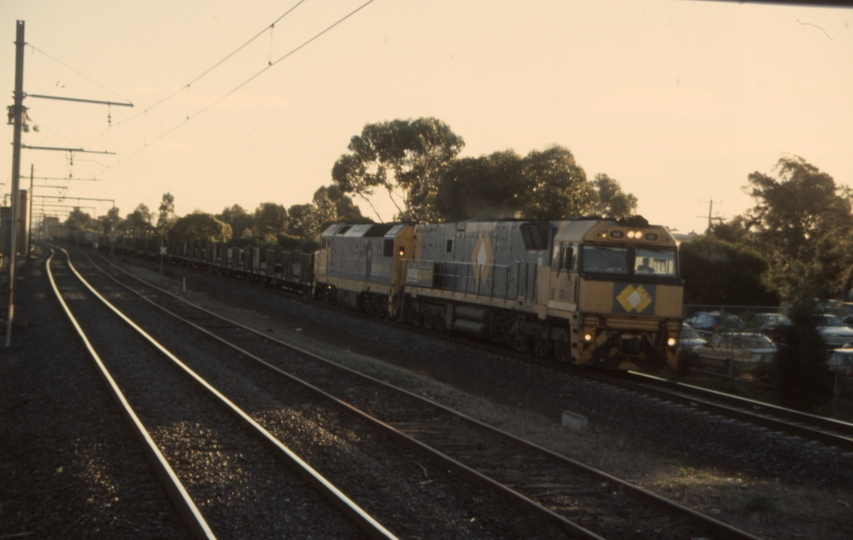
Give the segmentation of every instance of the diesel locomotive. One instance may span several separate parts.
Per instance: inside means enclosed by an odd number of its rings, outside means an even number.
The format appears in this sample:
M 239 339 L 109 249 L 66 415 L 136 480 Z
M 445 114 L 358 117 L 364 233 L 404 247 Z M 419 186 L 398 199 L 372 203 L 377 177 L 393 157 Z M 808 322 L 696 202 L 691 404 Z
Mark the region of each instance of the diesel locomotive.
M 322 235 L 320 249 L 313 253 L 294 252 L 280 248 L 240 247 L 214 243 L 119 238 L 114 246 L 117 251 L 134 252 L 302 293 L 316 299 L 428 328 L 471 334 L 539 356 L 577 365 L 621 369 L 670 367 L 678 371 L 677 347 L 682 321 L 683 282 L 679 279 L 677 245 L 669 231 L 637 217 L 622 221 L 594 217 L 546 221 L 516 220 L 475 220 L 450 223 L 424 223 L 332 224 Z
M 323 233 L 321 248 L 315 253 L 314 297 L 421 326 L 473 334 L 557 361 L 581 365 L 622 369 L 669 366 L 678 370 L 676 350 L 681 325 L 683 283 L 679 277 L 676 241 L 664 227 L 651 225 L 641 218 L 621 222 L 598 218 L 581 218 L 546 222 L 523 220 L 468 221 L 452 223 L 333 224 Z

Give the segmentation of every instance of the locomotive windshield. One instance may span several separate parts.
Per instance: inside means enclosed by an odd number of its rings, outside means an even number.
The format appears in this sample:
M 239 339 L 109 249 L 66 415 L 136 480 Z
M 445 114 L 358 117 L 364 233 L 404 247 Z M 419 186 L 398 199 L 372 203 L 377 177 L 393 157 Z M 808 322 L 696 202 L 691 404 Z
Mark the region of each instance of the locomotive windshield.
M 635 253 L 634 268 L 635 274 L 642 275 L 648 275 L 660 277 L 669 277 L 673 278 L 677 276 L 676 265 L 676 252 L 673 250 L 656 250 L 641 248 L 636 248 Z
M 582 253 L 582 272 L 625 276 L 630 275 L 673 278 L 677 276 L 676 261 L 676 252 L 670 249 L 664 250 L 641 248 L 612 247 L 589 245 L 584 245 Z
M 582 265 L 582 271 L 586 272 L 624 275 L 628 275 L 628 248 L 595 246 L 583 246 Z

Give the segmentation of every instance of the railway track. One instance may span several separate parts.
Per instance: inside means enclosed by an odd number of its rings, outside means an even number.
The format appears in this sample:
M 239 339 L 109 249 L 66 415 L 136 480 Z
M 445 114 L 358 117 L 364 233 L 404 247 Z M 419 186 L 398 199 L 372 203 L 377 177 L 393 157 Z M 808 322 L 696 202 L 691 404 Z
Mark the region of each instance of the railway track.
M 531 354 L 517 352 L 469 337 L 412 326 L 406 326 L 408 331 L 475 350 L 507 357 L 571 374 L 572 376 L 618 387 L 657 399 L 688 407 L 725 418 L 753 424 L 761 428 L 820 443 L 843 452 L 853 452 L 853 424 L 838 420 L 806 413 L 670 380 L 648 374 L 634 372 L 610 374 L 598 371 L 578 369 L 572 366 L 558 363 L 550 359 L 540 359 Z M 329 309 L 343 309 L 351 316 L 386 324 L 390 322 L 350 310 L 319 304 Z M 310 301 L 298 296 L 293 296 L 294 301 Z M 247 286 L 260 287 L 247 282 Z
M 479 422 L 439 404 L 386 383 L 343 368 L 335 363 L 272 338 L 268 335 L 225 320 L 130 275 L 112 277 L 122 282 L 134 281 L 130 289 L 222 343 L 229 342 L 245 357 L 251 357 L 283 376 L 297 377 L 339 402 L 346 401 L 351 410 L 367 419 L 368 414 L 389 427 L 391 436 L 410 444 L 457 471 L 496 489 L 515 504 L 556 519 L 572 534 L 612 538 L 750 538 L 754 536 L 648 492 L 640 488 Z M 422 467 L 424 480 L 431 482 L 430 471 Z M 117 274 L 113 266 L 108 273 Z
M 146 446 L 148 455 L 193 536 L 199 538 L 231 537 L 236 538 L 256 538 L 314 534 L 324 537 L 359 538 L 396 538 L 242 410 L 215 389 L 97 293 L 76 271 L 70 261 L 53 263 L 52 255 L 47 262 L 47 269 L 54 291 L 126 416 Z
M 830 418 L 813 415 L 733 395 L 672 381 L 642 373 L 629 372 L 623 377 L 608 377 L 604 380 L 628 389 L 726 417 L 743 421 L 794 436 L 821 443 L 848 452 L 853 452 L 853 424 Z

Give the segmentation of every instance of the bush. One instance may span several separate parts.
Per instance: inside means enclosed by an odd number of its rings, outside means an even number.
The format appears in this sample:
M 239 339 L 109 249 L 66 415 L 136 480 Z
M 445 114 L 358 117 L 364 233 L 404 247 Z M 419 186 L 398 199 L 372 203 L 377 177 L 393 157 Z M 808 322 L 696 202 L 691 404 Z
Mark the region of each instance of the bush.
M 777 395 L 783 406 L 805 411 L 814 411 L 824 398 L 832 397 L 832 387 L 828 384 L 827 349 L 825 343 L 816 329 L 816 322 L 813 316 L 814 310 L 811 304 L 802 302 L 792 306 L 789 316 L 794 326 L 785 331 L 778 345 L 778 352 L 776 356 Z

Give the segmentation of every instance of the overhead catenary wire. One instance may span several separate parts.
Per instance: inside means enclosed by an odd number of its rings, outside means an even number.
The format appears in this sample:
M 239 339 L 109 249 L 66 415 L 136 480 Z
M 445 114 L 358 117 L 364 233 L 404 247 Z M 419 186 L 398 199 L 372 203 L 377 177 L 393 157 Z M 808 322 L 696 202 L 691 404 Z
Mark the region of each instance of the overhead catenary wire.
M 41 50 L 29 43 L 26 44 L 33 50 L 36 51 L 50 59 L 84 78 L 110 93 L 122 99 L 128 103 L 132 102 L 125 97 L 117 93 L 98 82 L 66 64 L 47 53 Z
M 141 115 L 155 108 L 164 103 L 207 75 L 261 36 L 269 29 L 274 28 L 274 25 L 292 12 L 300 5 L 307 0 L 299 0 L 298 2 L 278 18 L 255 35 L 242 45 L 223 58 L 215 64 L 190 81 L 162 99 L 144 110 L 120 121 L 115 124 L 119 125 Z
M 177 129 L 195 118 L 239 90 L 247 84 L 280 62 L 291 56 L 340 24 L 370 4 L 375 0 L 369 0 L 349 13 L 290 51 L 274 61 L 268 62 L 268 65 L 249 77 L 238 85 L 195 113 L 186 117 L 186 119 L 180 122 L 165 132 L 150 141 L 146 138 L 144 145 L 131 154 L 115 163 L 110 169 L 121 164 L 135 156 L 156 142 L 167 136 Z M 168 97 L 171 97 L 185 88 L 183 87 Z M 150 108 L 142 112 L 146 113 Z

